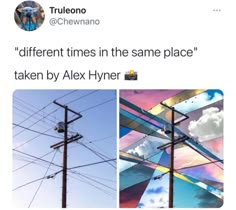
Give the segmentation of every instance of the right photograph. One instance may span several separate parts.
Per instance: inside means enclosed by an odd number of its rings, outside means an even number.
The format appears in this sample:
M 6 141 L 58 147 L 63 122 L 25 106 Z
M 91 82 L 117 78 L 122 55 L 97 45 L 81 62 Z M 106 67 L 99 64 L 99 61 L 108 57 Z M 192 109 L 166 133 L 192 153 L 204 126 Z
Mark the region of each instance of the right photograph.
M 120 129 L 119 152 L 120 201 L 119 202 L 120 208 L 218 208 L 223 205 L 224 195 L 224 171 L 223 166 L 224 160 L 223 153 L 224 97 L 222 91 L 217 89 L 179 90 L 143 90 L 139 89 L 137 90 L 120 90 Z

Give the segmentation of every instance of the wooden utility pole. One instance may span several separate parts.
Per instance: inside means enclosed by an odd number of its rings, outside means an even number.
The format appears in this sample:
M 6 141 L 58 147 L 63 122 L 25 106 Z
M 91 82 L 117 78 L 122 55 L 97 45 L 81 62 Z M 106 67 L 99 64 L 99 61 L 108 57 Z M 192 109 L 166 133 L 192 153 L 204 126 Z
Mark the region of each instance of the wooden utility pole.
M 173 200 L 174 192 L 174 146 L 179 143 L 183 142 L 189 138 L 186 136 L 182 136 L 176 139 L 175 138 L 175 126 L 178 125 L 185 120 L 189 118 L 186 114 L 180 112 L 173 107 L 168 106 L 168 105 L 161 102 L 160 104 L 164 106 L 170 110 L 171 112 L 171 124 L 170 122 L 171 129 L 169 133 L 170 135 L 170 143 L 168 143 L 157 148 L 158 149 L 165 149 L 169 147 L 170 147 L 170 153 L 169 172 L 169 208 L 173 208 L 174 198 Z M 175 117 L 175 113 L 179 114 L 178 118 L 179 118 L 176 122 Z
M 173 208 L 173 184 L 174 168 L 174 140 L 175 142 L 174 135 L 174 130 L 175 124 L 174 120 L 175 118 L 174 113 L 175 115 L 174 107 L 171 107 L 171 137 L 170 154 L 170 168 L 169 173 L 170 171 L 169 178 L 169 208 Z
M 65 106 L 64 121 L 65 125 L 64 138 L 64 144 L 63 161 L 63 166 L 62 189 L 62 208 L 66 208 L 67 204 L 66 202 L 67 200 L 67 150 L 68 128 L 68 106 Z
M 67 206 L 67 145 L 82 138 L 83 136 L 77 133 L 77 134 L 68 138 L 68 125 L 73 122 L 77 120 L 83 116 L 79 113 L 69 108 L 68 107 L 68 106 L 57 103 L 59 102 L 54 101 L 55 104 L 63 108 L 64 108 L 64 126 L 63 131 L 61 131 L 59 132 L 64 132 L 64 140 L 51 146 L 51 148 L 56 149 L 57 149 L 63 146 L 64 149 L 63 154 L 63 164 L 62 173 L 63 171 L 62 178 L 62 208 L 66 208 Z M 78 116 L 73 119 L 68 121 L 68 113 L 69 111 Z

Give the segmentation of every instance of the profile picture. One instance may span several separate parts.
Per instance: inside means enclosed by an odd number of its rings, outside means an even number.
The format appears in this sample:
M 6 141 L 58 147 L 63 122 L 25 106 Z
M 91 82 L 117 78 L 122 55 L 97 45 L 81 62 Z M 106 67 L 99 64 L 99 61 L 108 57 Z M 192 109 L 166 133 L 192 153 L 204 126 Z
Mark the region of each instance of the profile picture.
M 26 31 L 33 31 L 39 28 L 42 24 L 44 20 L 45 16 L 44 10 L 43 9 L 40 4 L 37 3 L 33 1 L 24 1 L 16 7 L 14 16 L 16 24 L 22 29 Z

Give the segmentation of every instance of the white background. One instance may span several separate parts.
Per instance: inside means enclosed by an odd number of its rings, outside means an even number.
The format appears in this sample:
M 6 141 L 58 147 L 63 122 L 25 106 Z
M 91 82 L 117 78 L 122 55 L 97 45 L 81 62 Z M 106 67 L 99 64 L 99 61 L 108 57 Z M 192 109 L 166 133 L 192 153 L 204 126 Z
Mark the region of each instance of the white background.
M 38 1 L 44 9 L 46 14 L 45 23 L 35 32 L 26 32 L 18 28 L 14 22 L 14 9 L 21 1 L 14 0 L 2 2 L 1 23 L 1 68 L 0 87 L 1 101 L 0 105 L 1 127 L 0 178 L 1 208 L 10 209 L 12 200 L 12 149 L 12 94 L 15 89 L 74 89 L 99 88 L 104 89 L 123 88 L 156 89 L 178 89 L 215 88 L 223 90 L 225 95 L 225 199 L 223 209 L 228 209 L 235 206 L 234 198 L 235 176 L 233 170 L 235 163 L 235 138 L 233 133 L 235 121 L 234 103 L 235 93 L 235 48 L 235 29 L 236 11 L 232 1 L 220 0 L 149 0 L 145 1 L 133 0 L 121 0 L 117 1 L 107 0 L 88 0 L 84 1 L 72 0 L 68 1 L 56 0 L 48 1 L 44 0 Z M 120 48 L 149 48 L 160 49 L 172 47 L 179 48 L 188 48 L 199 47 L 192 58 L 171 58 L 164 60 L 160 58 L 74 58 L 67 59 L 49 58 L 19 58 L 14 50 L 16 46 L 20 47 L 27 46 L 35 46 L 39 48 L 58 48 L 62 47 L 87 48 L 96 48 L 101 47 L 109 49 L 116 46 Z M 25 69 L 32 71 L 44 71 L 48 69 L 52 71 L 63 71 L 67 69 L 73 69 L 77 71 L 86 71 L 90 69 L 96 69 L 100 71 L 118 71 L 125 72 L 131 69 L 138 71 L 139 81 L 106 81 L 102 82 L 80 81 L 62 81 L 55 83 L 48 81 L 15 81 L 13 72 L 16 70 L 20 71 Z M 86 16 L 78 16 L 78 18 L 99 18 L 101 22 L 100 26 L 49 26 L 49 18 L 56 16 L 49 14 L 49 6 L 83 7 L 87 9 Z M 213 12 L 213 9 L 221 9 L 221 12 Z M 76 18 L 77 16 L 63 15 L 67 17 Z

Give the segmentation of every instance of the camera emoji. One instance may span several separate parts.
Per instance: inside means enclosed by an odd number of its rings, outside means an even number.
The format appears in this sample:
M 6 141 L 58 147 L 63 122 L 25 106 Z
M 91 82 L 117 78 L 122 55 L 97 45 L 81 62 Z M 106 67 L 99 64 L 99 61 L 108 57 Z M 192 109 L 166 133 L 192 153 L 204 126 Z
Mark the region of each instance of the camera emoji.
M 129 71 L 125 73 L 125 80 L 137 80 L 138 79 L 137 75 L 137 71 L 136 73 L 134 70 L 129 70 Z

